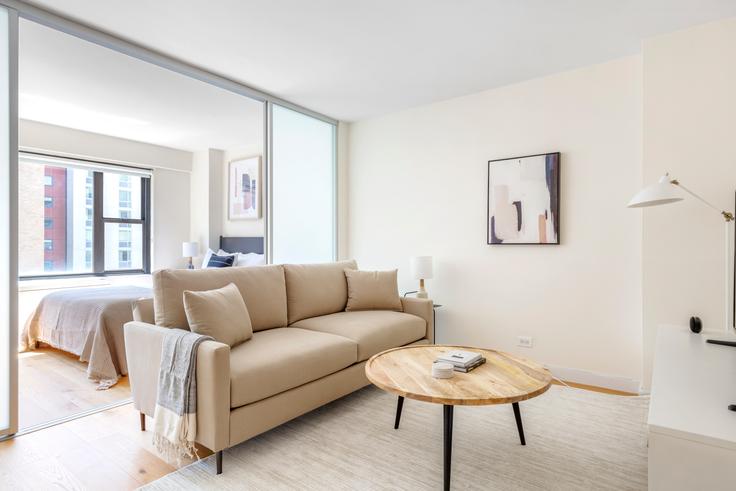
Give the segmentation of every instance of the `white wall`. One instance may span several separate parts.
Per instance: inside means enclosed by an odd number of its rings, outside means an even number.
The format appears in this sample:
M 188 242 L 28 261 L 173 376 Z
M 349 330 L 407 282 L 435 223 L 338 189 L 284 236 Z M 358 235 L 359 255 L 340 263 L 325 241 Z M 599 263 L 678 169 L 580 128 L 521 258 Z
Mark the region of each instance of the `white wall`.
M 152 248 L 152 269 L 182 266 L 181 243 L 189 238 L 190 214 L 189 186 L 192 163 L 192 154 L 184 151 L 62 127 L 21 119 L 19 126 L 19 145 L 21 149 L 48 153 L 53 155 L 82 158 L 104 162 L 119 163 L 153 169 L 152 188 L 153 227 Z
M 734 151 L 736 104 L 736 18 L 697 27 L 647 40 L 643 46 L 644 72 L 643 177 L 646 182 L 653 182 L 666 171 L 722 209 L 733 211 L 736 186 L 736 158 Z M 687 198 L 681 203 L 644 210 L 643 218 L 644 384 L 649 384 L 656 329 L 659 324 L 686 324 L 691 315 L 700 315 L 706 329 L 720 329 L 725 324 L 724 225 L 718 213 L 692 198 Z
M 219 236 L 249 236 L 258 237 L 264 235 L 264 222 L 262 218 L 257 220 L 230 220 L 228 216 L 228 174 L 229 162 L 241 158 L 261 155 L 261 145 L 255 145 L 225 151 L 214 148 L 193 153 L 191 199 L 192 206 L 191 221 L 191 240 L 200 243 L 201 259 L 208 247 L 216 251 L 219 246 Z M 261 186 L 265 184 L 265 168 L 262 167 Z
M 527 356 L 552 366 L 578 369 L 618 377 L 619 386 L 637 390 L 641 372 L 641 215 L 624 207 L 641 182 L 641 58 L 635 56 L 352 124 L 349 137 L 349 253 L 366 269 L 399 268 L 401 290 L 417 289 L 407 270 L 410 255 L 434 255 L 436 276 L 427 283 L 432 298 L 444 305 L 438 313 L 438 342 L 488 346 Z M 561 151 L 561 246 L 490 246 L 486 244 L 487 160 L 555 151 Z M 520 334 L 534 337 L 533 349 L 516 348 Z

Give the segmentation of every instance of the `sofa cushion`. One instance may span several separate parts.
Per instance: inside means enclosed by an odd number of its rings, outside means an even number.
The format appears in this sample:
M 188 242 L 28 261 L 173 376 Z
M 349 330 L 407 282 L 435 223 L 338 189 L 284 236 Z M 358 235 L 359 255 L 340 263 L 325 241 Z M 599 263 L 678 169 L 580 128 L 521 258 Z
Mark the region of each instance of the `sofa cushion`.
M 286 283 L 288 310 L 288 324 L 307 318 L 343 311 L 347 303 L 347 285 L 344 269 L 358 269 L 355 260 L 320 264 L 284 265 Z
M 155 322 L 158 326 L 189 329 L 183 302 L 183 294 L 184 290 L 201 291 L 217 289 L 233 283 L 237 286 L 248 310 L 254 331 L 284 326 L 287 324 L 286 291 L 283 267 L 278 265 L 244 268 L 226 268 L 195 270 L 160 270 L 153 273 L 153 283 Z
M 233 347 L 251 338 L 253 333 L 251 321 L 246 306 L 238 289 L 234 284 L 230 283 L 225 287 L 213 290 L 203 291 L 184 291 L 183 296 L 185 311 L 190 328 L 195 333 L 211 337 L 215 340 Z
M 301 320 L 291 327 L 335 334 L 350 339 L 358 343 L 358 361 L 363 361 L 375 354 L 387 349 L 405 345 L 426 337 L 426 321 L 415 315 L 392 311 L 355 311 L 351 312 L 343 312 Z
M 397 270 L 383 271 L 363 271 L 346 269 L 345 273 L 348 287 L 348 299 L 345 311 L 370 310 L 386 310 L 403 311 L 402 305 L 398 290 L 397 277 Z
M 291 389 L 334 373 L 357 362 L 357 343 L 346 338 L 322 332 L 293 328 L 278 328 L 254 333 L 250 341 L 232 348 L 230 356 L 231 408 L 239 407 Z

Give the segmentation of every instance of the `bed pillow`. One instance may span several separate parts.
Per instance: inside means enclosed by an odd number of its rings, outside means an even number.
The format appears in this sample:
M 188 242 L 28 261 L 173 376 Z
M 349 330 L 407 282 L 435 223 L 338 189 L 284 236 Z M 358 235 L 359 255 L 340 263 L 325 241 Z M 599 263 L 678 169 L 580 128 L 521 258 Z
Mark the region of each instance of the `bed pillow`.
M 214 268 L 233 267 L 236 257 L 235 255 L 220 255 L 212 254 L 210 257 L 206 267 L 209 268 Z
M 217 253 L 219 255 L 235 255 L 236 257 L 235 261 L 233 266 L 239 267 L 258 266 L 265 265 L 266 263 L 264 254 L 250 253 L 232 253 L 219 249 Z
M 264 255 L 255 253 L 248 253 L 246 254 L 238 254 L 236 266 L 241 267 L 257 266 L 261 266 L 266 264 Z
M 397 270 L 383 271 L 364 271 L 349 269 L 345 269 L 348 289 L 348 298 L 345 311 L 370 310 L 382 310 L 403 311 L 402 304 L 398 291 L 397 276 Z
M 235 284 L 231 283 L 226 286 L 218 289 L 205 291 L 192 291 L 186 290 L 182 293 L 186 316 L 192 332 L 213 337 L 216 341 L 227 344 L 232 347 L 248 340 L 252 337 L 253 331 L 249 313 L 239 290 Z
M 206 269 L 208 264 L 211 257 L 211 256 L 216 253 L 211 249 L 208 248 L 203 258 L 201 269 Z

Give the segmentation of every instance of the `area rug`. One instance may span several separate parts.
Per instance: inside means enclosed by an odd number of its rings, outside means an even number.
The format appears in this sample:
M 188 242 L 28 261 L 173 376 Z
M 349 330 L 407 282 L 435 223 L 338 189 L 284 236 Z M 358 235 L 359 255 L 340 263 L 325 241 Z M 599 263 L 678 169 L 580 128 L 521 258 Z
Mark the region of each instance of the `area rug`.
M 357 489 L 388 490 L 441 489 L 443 480 L 442 447 L 442 406 L 406 399 L 400 429 L 392 429 L 397 398 L 373 387 L 366 388 L 305 415 L 226 451 L 223 460 L 223 475 L 214 474 L 214 456 L 192 464 L 146 486 L 146 490 L 213 489 L 236 490 L 340 490 Z M 645 490 L 647 486 L 646 416 L 649 398 L 616 396 L 554 385 L 548 392 L 532 400 L 520 403 L 527 446 L 520 445 L 511 405 L 454 408 L 452 485 L 453 489 L 550 490 Z

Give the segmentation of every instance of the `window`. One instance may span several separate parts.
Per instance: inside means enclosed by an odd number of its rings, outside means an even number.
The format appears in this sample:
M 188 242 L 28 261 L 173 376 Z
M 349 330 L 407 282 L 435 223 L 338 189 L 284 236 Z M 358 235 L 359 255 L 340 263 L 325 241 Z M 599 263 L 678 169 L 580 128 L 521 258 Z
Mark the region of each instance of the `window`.
M 19 224 L 19 276 L 26 277 L 56 275 L 102 274 L 119 271 L 150 272 L 150 177 L 133 170 L 129 172 L 101 164 L 97 166 L 88 162 L 79 162 L 69 159 L 21 153 L 19 157 L 19 194 L 29 198 L 19 201 L 19 213 L 24 219 Z

